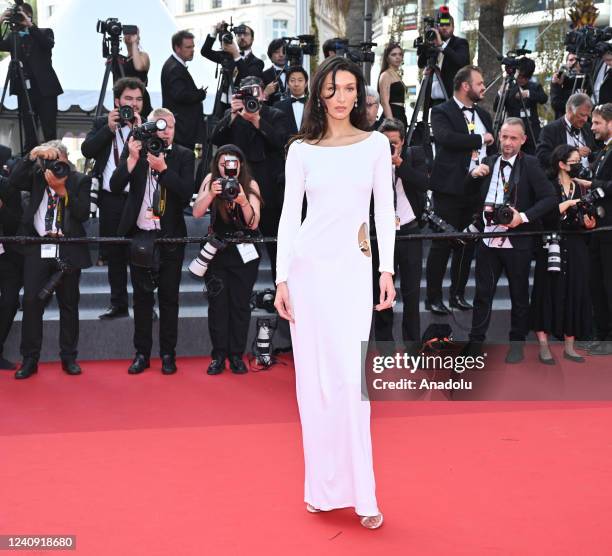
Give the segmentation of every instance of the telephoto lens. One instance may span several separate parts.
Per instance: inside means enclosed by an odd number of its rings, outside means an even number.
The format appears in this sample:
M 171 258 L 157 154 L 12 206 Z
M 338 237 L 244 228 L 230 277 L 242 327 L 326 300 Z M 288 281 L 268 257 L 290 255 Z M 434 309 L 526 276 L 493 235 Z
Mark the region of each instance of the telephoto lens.
M 206 272 L 211 261 L 219 249 L 225 248 L 225 242 L 216 236 L 212 236 L 202 248 L 196 258 L 189 265 L 188 269 L 191 276 L 197 279 L 202 279 Z
M 100 186 L 98 177 L 91 177 L 90 200 L 90 213 L 91 217 L 95 217 L 98 210 L 98 202 L 99 192 Z
M 547 270 L 550 272 L 561 272 L 561 264 L 562 262 L 560 244 L 560 237 L 556 234 L 545 235 L 544 238 L 545 243 L 543 247 L 547 249 Z

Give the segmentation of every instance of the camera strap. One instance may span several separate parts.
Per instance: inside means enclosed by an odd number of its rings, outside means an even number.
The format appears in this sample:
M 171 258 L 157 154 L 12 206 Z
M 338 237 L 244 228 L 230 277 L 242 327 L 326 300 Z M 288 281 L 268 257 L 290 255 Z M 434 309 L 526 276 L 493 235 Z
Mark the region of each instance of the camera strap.
M 117 139 L 117 134 L 121 139 L 121 150 L 123 150 L 125 143 L 125 139 L 123 136 L 122 128 L 118 127 L 113 138 L 113 154 L 115 163 L 115 167 L 119 167 L 120 155 Z
M 62 231 L 62 203 L 59 196 L 48 186 L 46 186 L 46 190 L 48 198 L 47 201 L 47 209 L 45 215 L 45 231 L 48 233 L 53 232 L 54 222 L 55 219 L 55 227 L 58 231 Z

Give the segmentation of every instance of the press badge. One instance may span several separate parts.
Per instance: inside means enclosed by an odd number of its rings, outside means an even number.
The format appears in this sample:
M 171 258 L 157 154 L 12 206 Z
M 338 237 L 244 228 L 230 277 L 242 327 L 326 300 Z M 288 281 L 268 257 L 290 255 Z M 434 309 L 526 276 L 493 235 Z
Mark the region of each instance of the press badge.
M 470 122 L 467 124 L 468 130 L 471 134 L 472 133 L 475 131 L 476 126 L 474 122 Z
M 520 113 L 520 117 L 522 118 L 526 118 L 531 116 L 531 113 L 529 108 L 528 108 L 524 110 L 521 109 Z
M 53 259 L 57 258 L 57 251 L 58 245 L 50 243 L 48 244 L 41 244 L 41 259 Z
M 245 264 L 253 260 L 256 260 L 259 256 L 259 255 L 254 245 L 249 243 L 241 243 L 236 245 L 239 253 L 242 259 Z
M 159 220 L 160 218 L 153 213 L 153 209 L 150 207 L 146 209 L 145 214 L 145 218 L 149 220 Z

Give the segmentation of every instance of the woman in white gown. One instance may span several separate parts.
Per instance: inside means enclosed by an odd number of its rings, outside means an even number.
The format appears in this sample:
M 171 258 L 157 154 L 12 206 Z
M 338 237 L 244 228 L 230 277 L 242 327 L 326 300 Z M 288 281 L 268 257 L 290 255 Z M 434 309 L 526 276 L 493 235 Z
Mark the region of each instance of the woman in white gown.
M 391 307 L 395 297 L 393 282 L 393 255 L 395 231 L 390 147 L 385 136 L 377 132 L 367 132 L 364 79 L 357 65 L 341 57 L 330 57 L 320 66 L 312 81 L 311 92 L 305 111 L 301 134 L 290 144 L 286 164 L 286 189 L 278 236 L 276 307 L 280 316 L 290 321 L 296 376 L 296 389 L 302 429 L 305 461 L 305 500 L 307 511 L 315 512 L 353 506 L 365 528 L 379 528 L 383 520 L 376 501 L 370 431 L 370 404 L 361 397 L 361 341 L 368 341 L 372 312 L 372 272 L 369 245 L 369 209 L 372 192 L 374 196 L 375 220 L 380 258 L 380 302 L 375 308 L 380 311 Z M 307 197 L 307 216 L 301 224 L 303 194 Z

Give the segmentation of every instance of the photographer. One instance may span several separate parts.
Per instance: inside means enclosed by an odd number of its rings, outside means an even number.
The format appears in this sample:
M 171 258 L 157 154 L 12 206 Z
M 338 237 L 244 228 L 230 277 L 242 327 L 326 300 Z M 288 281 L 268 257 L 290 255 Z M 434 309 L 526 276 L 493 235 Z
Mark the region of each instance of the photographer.
M 592 132 L 587 124 L 593 107 L 591 100 L 586 94 L 577 93 L 570 96 L 567 102 L 565 116 L 546 125 L 541 130 L 535 153 L 543 168 L 550 168 L 552 151 L 559 145 L 567 144 L 577 147 L 581 156 L 582 163 L 585 170 L 589 170 L 589 161 L 594 157 L 595 140 Z
M 257 276 L 259 264 L 259 255 L 253 243 L 227 244 L 216 253 L 210 262 L 205 277 L 208 294 L 208 321 L 210 337 L 213 345 L 211 362 L 206 373 L 210 375 L 220 374 L 224 370 L 226 357 L 229 357 L 231 372 L 238 374 L 246 373 L 247 369 L 242 359 L 246 345 L 251 313 L 250 298 Z M 211 171 L 202 182 L 193 210 L 193 216 L 200 219 L 210 206 L 212 231 L 221 238 L 258 229 L 261 199 L 257 182 L 251 178 L 248 166 L 240 149 L 234 145 L 226 145 L 217 150 L 211 165 Z M 236 197 L 229 196 L 223 187 L 223 181 L 227 180 L 230 167 L 238 182 L 239 191 Z
M 369 128 L 372 131 L 377 130 L 384 117 L 378 118 L 378 114 L 380 107 L 380 98 L 378 93 L 374 87 L 368 85 L 366 88 L 366 111 Z
M 523 57 L 518 60 L 518 73 L 516 79 L 516 85 L 510 88 L 507 95 L 505 105 L 506 117 L 519 117 L 524 121 L 527 132 L 527 140 L 523 146 L 522 151 L 529 154 L 535 154 L 536 145 L 540 132 L 540 122 L 538 114 L 538 105 L 547 103 L 548 97 L 540 84 L 532 79 L 535 68 L 535 62 L 529 58 Z M 494 110 L 498 109 L 504 85 L 502 85 L 494 102 Z
M 289 133 L 289 120 L 282 111 L 259 102 L 263 95 L 262 80 L 256 77 L 247 77 L 241 82 L 239 91 L 232 98 L 231 107 L 217 125 L 212 133 L 211 140 L 213 144 L 220 146 L 231 144 L 238 146 L 243 153 L 254 178 L 259 186 L 263 203 L 260 224 L 260 229 L 264 236 L 276 236 L 282 205 L 284 174 L 284 149 Z M 272 262 L 272 272 L 275 273 L 276 243 L 267 243 L 266 246 Z M 247 111 L 247 105 L 251 107 L 254 112 Z
M 54 46 L 54 35 L 52 29 L 40 29 L 32 22 L 33 12 L 31 5 L 24 2 L 18 9 L 18 13 L 21 17 L 17 30 L 3 37 L 0 41 L 0 51 L 11 51 L 12 41 L 17 39 L 19 48 L 17 53 L 19 61 L 23 64 L 24 77 L 31 87 L 27 90 L 37 122 L 42 128 L 42 133 L 45 141 L 55 139 L 57 135 L 56 127 L 57 111 L 57 96 L 63 93 L 62 87 L 52 66 L 52 50 Z M 22 90 L 22 86 L 16 71 L 11 76 L 10 94 L 18 96 L 18 109 L 23 123 L 25 136 L 24 152 L 28 152 L 39 143 L 35 129 L 32 124 L 32 120 L 27 113 L 26 92 Z M 7 10 L 0 17 L 1 24 L 8 21 L 11 15 L 11 10 Z
M 195 156 L 192 151 L 174 143 L 175 119 L 172 113 L 163 107 L 151 111 L 147 122 L 165 121 L 165 128 L 154 133 L 154 139 L 161 139 L 165 145 L 164 151 L 157 155 L 144 150 L 146 142 L 131 136 L 110 181 L 111 191 L 120 194 L 129 183 L 129 193 L 117 232 L 119 236 L 133 237 L 130 272 L 133 289 L 134 331 L 135 357 L 127 372 L 137 375 L 150 366 L 150 356 L 152 348 L 152 326 L 155 285 L 158 289 L 159 313 L 159 343 L 163 375 L 176 372 L 175 350 L 177 341 L 179 290 L 184 249 L 184 244 L 154 244 L 156 238 L 186 237 L 186 228 L 183 211 L 192 197 Z M 147 260 L 136 259 L 135 246 L 142 246 Z
M 243 24 L 232 28 L 236 38 L 235 42 L 229 32 L 227 23 L 223 20 L 213 28 L 213 34 L 207 35 L 200 54 L 207 59 L 226 67 L 232 81 L 226 84 L 229 90 L 223 90 L 221 98 L 222 111 L 228 110 L 233 90 L 238 88 L 239 83 L 248 76 L 262 77 L 264 62 L 253 54 L 251 49 L 254 39 L 254 32 L 252 28 Z M 217 51 L 212 49 L 214 42 L 218 36 L 223 50 Z M 226 40 L 220 38 L 227 34 Z
M 544 244 L 537 249 L 535 273 L 531 298 L 531 327 L 535 332 L 539 342 L 539 360 L 544 364 L 555 364 L 548 343 L 548 334 L 564 338 L 564 358 L 576 362 L 584 362 L 584 358 L 577 354 L 574 347 L 575 338 L 587 338 L 591 336 L 592 320 L 592 308 L 588 274 L 589 258 L 587 242 L 584 236 L 569 234 L 561 234 L 559 242 L 554 242 L 552 247 L 558 247 L 561 263 L 558 271 L 551 271 L 549 264 L 549 251 Z M 542 219 L 544 229 L 562 231 L 596 227 L 596 218 L 579 210 L 581 197 L 586 191 L 575 180 L 582 167 L 578 148 L 567 145 L 561 145 L 553 150 L 550 176 L 557 198 L 558 205 Z
M 47 243 L 43 244 L 27 244 L 23 247 L 24 259 L 24 285 L 21 352 L 23 359 L 21 367 L 15 374 L 16 379 L 25 379 L 37 372 L 43 333 L 43 316 L 47 296 L 55 289 L 60 315 L 60 355 L 62 368 L 67 374 L 78 375 L 82 371 L 76 362 L 79 333 L 79 285 L 81 269 L 91 266 L 88 244 Z M 72 169 L 68 161 L 67 150 L 61 141 L 53 140 L 36 147 L 13 167 L 9 180 L 10 186 L 30 193 L 29 203 L 25 206 L 19 233 L 24 236 L 59 237 L 85 237 L 84 222 L 89 218 L 91 178 Z
M 552 185 L 540 167 L 536 158 L 519 151 L 526 140 L 524 124 L 520 118 L 507 118 L 500 130 L 499 139 L 501 154 L 489 157 L 470 172 L 472 178 L 470 187 L 479 194 L 485 232 L 505 231 L 509 229 L 519 231 L 537 229 L 540 219 L 556 206 L 557 197 Z M 529 275 L 534 244 L 532 236 L 483 238 L 477 242 L 475 253 L 475 272 L 476 290 L 471 330 L 469 334 L 470 343 L 466 347 L 467 354 L 480 355 L 490 321 L 493 299 L 499 278 L 503 269 L 508 279 L 512 305 L 511 312 L 510 346 L 506 358 L 506 363 L 519 363 L 523 358 L 523 345 L 529 330 Z M 479 218 L 478 226 L 483 226 Z
M 468 226 L 474 213 L 478 208 L 478 197 L 465 186 L 467 174 L 487 155 L 487 149 L 493 145 L 492 124 L 490 114 L 475 104 L 482 99 L 485 89 L 482 73 L 476 66 L 466 66 L 455 74 L 454 96 L 449 100 L 432 108 L 431 121 L 436 147 L 436 152 L 430 183 L 435 213 L 459 231 Z M 451 313 L 443 301 L 442 283 L 447 269 L 449 256 L 452 248 L 450 306 L 462 310 L 470 310 L 473 306 L 465 300 L 465 289 L 468 279 L 473 252 L 473 245 L 460 246 L 447 240 L 433 240 L 428 257 L 426 272 L 427 288 L 426 309 L 435 314 L 443 315 Z
M 262 77 L 264 88 L 264 94 L 267 100 L 267 104 L 271 106 L 284 99 L 287 91 L 287 62 L 285 41 L 281 38 L 272 40 L 268 47 L 267 53 L 272 65 L 263 72 Z
M 402 122 L 396 119 L 385 119 L 377 130 L 387 136 L 393 149 L 392 162 L 393 166 L 396 225 L 396 236 L 418 234 L 428 186 L 428 180 L 424 154 L 420 147 L 405 147 L 406 130 Z M 422 273 L 422 241 L 395 241 L 394 266 L 399 271 L 401 296 L 403 303 L 402 330 L 402 338 L 404 342 L 416 343 L 420 341 L 420 285 Z M 374 312 L 374 328 L 376 341 L 386 341 L 393 342 L 393 308 Z M 379 262 L 378 249 L 372 249 L 372 262 L 374 276 L 378 274 Z M 375 305 L 381 296 L 378 280 L 374 280 L 373 298 Z
M 192 61 L 194 53 L 194 34 L 184 30 L 176 33 L 172 37 L 172 43 L 173 53 L 164 64 L 161 74 L 162 102 L 163 106 L 173 113 L 176 122 L 175 139 L 176 143 L 193 151 L 196 143 L 201 142 L 203 126 L 203 109 L 202 102 L 206 97 L 206 89 L 197 88 L 185 62 Z
M 438 10 L 436 18 L 437 22 L 433 30 L 435 37 L 433 46 L 438 49 L 437 67 L 441 70 L 442 84 L 438 80 L 437 76 L 432 80 L 431 99 L 439 103 L 445 100 L 444 89 L 447 98 L 451 98 L 453 94 L 453 81 L 459 69 L 470 64 L 469 43 L 465 39 L 454 36 L 454 21 L 453 17 Z M 427 65 L 427 55 L 425 51 L 418 56 L 418 67 L 424 69 Z
M 0 370 L 13 370 L 17 366 L 3 357 L 3 349 L 19 306 L 19 292 L 23 284 L 23 258 L 16 244 L 0 243 Z M 21 196 L 19 191 L 9 186 L 8 179 L 11 169 L 11 149 L 0 144 L 0 236 L 10 237 L 15 236 L 22 216 Z
M 598 61 L 593 72 L 594 79 L 593 86 L 593 95 L 592 97 L 594 105 L 599 105 L 611 102 L 612 100 L 612 69 L 612 52 L 607 50 Z M 609 44 L 607 48 L 611 48 Z
M 105 116 L 97 118 L 81 147 L 83 157 L 96 159 L 92 174 L 99 185 L 99 201 L 100 235 L 104 237 L 115 237 L 128 195 L 127 189 L 117 193 L 112 192 L 110 186 L 111 178 L 130 135 L 133 127 L 141 124 L 141 112 L 144 106 L 145 90 L 144 84 L 138 79 L 126 77 L 118 80 L 113 87 L 114 103 L 115 108 Z M 127 268 L 128 262 L 128 246 L 117 244 L 105 245 L 108 262 L 108 277 L 111 293 L 110 308 L 98 318 L 109 319 L 128 316 Z M 120 115 L 129 116 L 133 117 L 124 120 Z
M 143 93 L 143 104 L 140 113 L 142 118 L 146 119 L 151 111 L 151 105 L 150 96 L 146 88 L 148 84 L 148 72 L 150 68 L 150 59 L 148 54 L 140 48 L 140 37 L 139 30 L 136 26 L 136 34 L 128 33 L 124 27 L 123 38 L 128 52 L 128 56 L 119 55 L 119 61 L 123 70 L 123 77 L 128 78 L 130 77 L 139 79 L 144 84 Z M 115 63 L 112 68 L 114 85 L 122 77 L 121 73 Z
M 274 108 L 284 112 L 289 123 L 289 131 L 290 135 L 294 135 L 298 133 L 301 127 L 306 101 L 307 103 L 308 79 L 308 75 L 304 68 L 300 66 L 293 66 L 288 69 L 286 73 L 287 79 L 287 84 L 290 96 L 289 97 L 274 104 Z
M 581 74 L 583 73 L 575 53 L 567 52 L 565 65 L 552 75 L 550 90 L 550 102 L 555 114 L 555 119 L 561 118 L 565 113 L 567 101 L 572 94 L 581 92 L 590 95 L 592 91 L 588 85 L 588 81 L 586 76 Z

